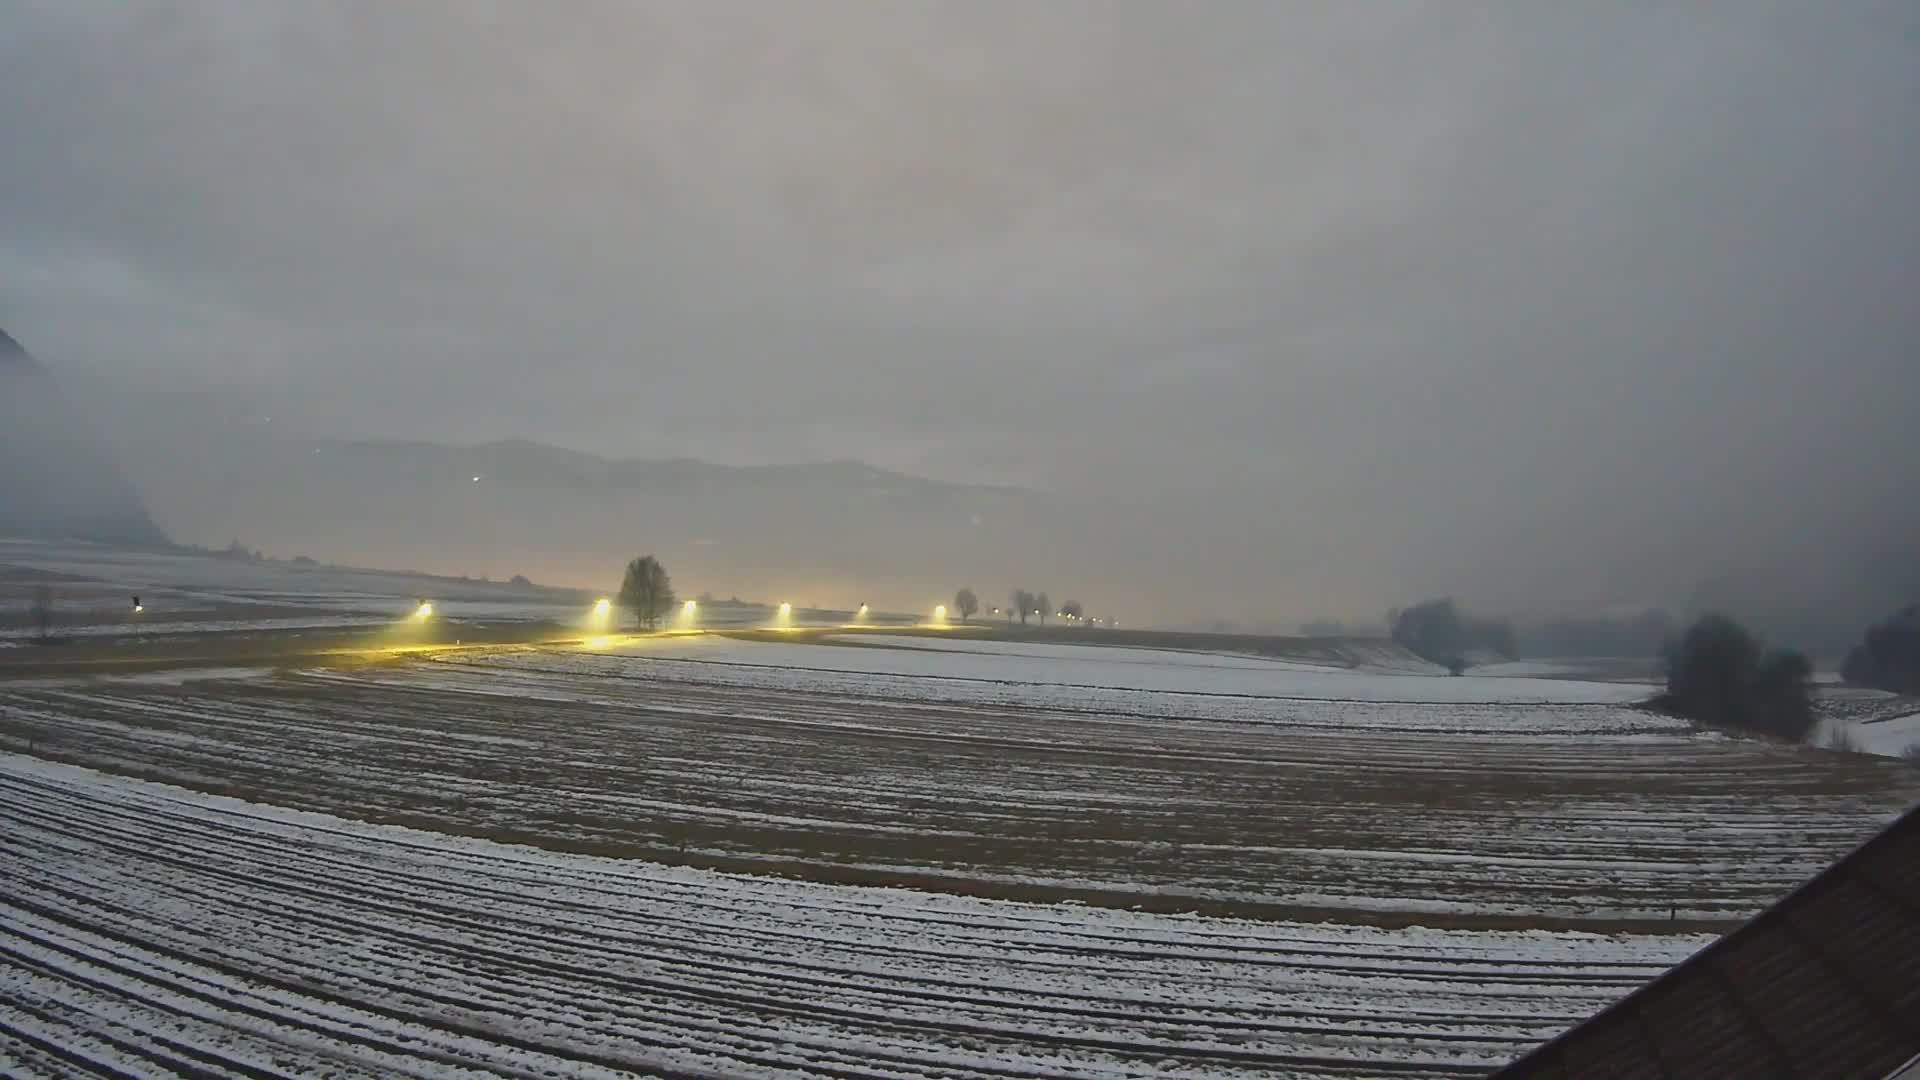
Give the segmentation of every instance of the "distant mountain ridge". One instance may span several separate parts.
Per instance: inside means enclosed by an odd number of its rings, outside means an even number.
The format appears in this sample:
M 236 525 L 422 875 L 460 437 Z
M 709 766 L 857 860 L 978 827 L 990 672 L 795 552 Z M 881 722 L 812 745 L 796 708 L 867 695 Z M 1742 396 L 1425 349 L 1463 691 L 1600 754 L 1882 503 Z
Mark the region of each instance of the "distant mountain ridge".
M 968 492 L 1017 496 L 1029 493 L 1016 487 L 943 481 L 881 468 L 850 459 L 788 464 L 727 465 L 693 458 L 615 459 L 523 439 L 507 439 L 466 446 L 413 440 L 371 440 L 341 441 L 331 444 L 336 453 L 410 467 L 442 466 L 454 473 L 465 471 L 496 483 L 531 482 L 568 483 L 598 487 L 696 487 L 706 485 L 799 485 L 821 488 L 842 487 L 874 493 L 928 495 Z
M 23 369 L 39 372 L 44 371 L 21 344 L 3 329 L 0 329 L 0 372 Z
M 218 546 L 233 538 L 280 556 L 305 555 L 360 565 L 405 565 L 440 573 L 514 575 L 610 590 L 627 559 L 650 552 L 660 557 L 685 595 L 711 592 L 790 599 L 799 606 L 846 608 L 869 602 L 902 610 L 928 610 L 963 583 L 991 589 L 998 567 L 1017 565 L 1053 511 L 1048 497 L 1022 488 L 941 481 L 845 460 L 797 464 L 725 465 L 685 458 L 622 461 L 521 439 L 461 446 L 419 441 L 317 439 L 257 428 L 244 448 L 217 432 L 172 454 L 172 467 L 149 479 L 167 518 L 197 542 Z

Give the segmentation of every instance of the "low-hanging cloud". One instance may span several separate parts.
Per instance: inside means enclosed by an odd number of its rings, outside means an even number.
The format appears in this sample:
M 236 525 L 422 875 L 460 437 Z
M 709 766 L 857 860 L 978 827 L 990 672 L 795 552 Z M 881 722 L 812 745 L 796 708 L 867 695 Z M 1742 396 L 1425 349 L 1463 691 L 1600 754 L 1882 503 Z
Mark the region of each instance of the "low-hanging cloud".
M 1920 531 L 1909 475 L 1920 386 L 1920 145 L 1920 11 L 1905 3 L 1756 3 L 1711 11 L 1666 5 L 942 4 L 172 4 L 0 0 L 0 322 L 61 370 L 134 401 L 233 399 L 311 432 L 472 442 L 515 435 L 621 456 L 691 455 L 736 462 L 852 457 L 944 477 L 1030 484 L 1098 504 L 1120 566 L 1160 553 L 1165 567 L 1124 587 L 1168 617 L 1365 614 L 1425 592 L 1456 592 L 1491 607 L 1574 607 L 1681 597 L 1707 579 L 1815 578 L 1869 607 Z

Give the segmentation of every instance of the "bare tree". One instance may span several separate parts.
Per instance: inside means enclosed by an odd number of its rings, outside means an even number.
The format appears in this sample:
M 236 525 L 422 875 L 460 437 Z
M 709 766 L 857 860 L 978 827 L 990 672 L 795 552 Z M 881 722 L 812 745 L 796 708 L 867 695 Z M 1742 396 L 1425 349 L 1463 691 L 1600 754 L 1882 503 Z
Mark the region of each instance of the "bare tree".
M 1050 602 L 1046 593 L 1041 591 L 1034 599 L 1035 610 L 1042 626 L 1044 626 L 1050 609 Z
M 1017 588 L 1010 593 L 1010 601 L 1013 611 L 1017 612 L 1022 626 L 1026 625 L 1030 612 L 1034 611 L 1035 599 L 1033 594 L 1023 589 Z
M 673 606 L 676 598 L 667 573 L 655 557 L 648 555 L 633 560 L 628 564 L 618 598 L 619 605 L 633 613 L 640 627 L 650 630 L 656 628 L 660 619 Z
M 979 610 L 978 598 L 970 587 L 962 587 L 956 594 L 954 600 L 954 608 L 958 613 L 963 623 Z

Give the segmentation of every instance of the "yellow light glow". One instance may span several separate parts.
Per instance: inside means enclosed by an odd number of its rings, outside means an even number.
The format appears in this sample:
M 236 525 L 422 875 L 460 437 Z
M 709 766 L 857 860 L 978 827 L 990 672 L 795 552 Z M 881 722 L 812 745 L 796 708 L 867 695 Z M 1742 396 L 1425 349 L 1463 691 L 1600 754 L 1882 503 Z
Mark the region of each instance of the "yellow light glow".
M 945 619 L 947 616 L 947 609 L 945 605 L 936 605 L 933 613 L 936 619 Z
M 587 648 L 594 649 L 603 649 L 608 647 L 613 643 L 613 638 L 608 636 L 597 636 L 589 638 L 583 643 Z
M 778 610 L 781 615 L 790 615 L 792 611 L 792 605 L 788 602 L 782 602 L 779 606 Z
M 865 604 L 861 604 L 858 610 L 858 613 L 863 616 L 868 614 L 870 610 L 869 605 Z
M 137 614 L 143 613 L 145 609 L 143 605 L 135 605 L 133 608 L 133 612 Z
M 683 611 L 689 615 L 694 613 L 697 609 L 697 603 L 693 600 L 686 600 L 683 605 Z
M 611 603 L 609 599 L 605 598 L 601 598 L 596 601 L 593 609 L 595 615 L 601 616 L 605 616 L 609 614 L 611 610 Z
M 434 613 L 434 609 L 433 604 L 429 601 L 422 601 L 417 608 L 414 614 L 416 618 L 425 619 L 431 617 Z

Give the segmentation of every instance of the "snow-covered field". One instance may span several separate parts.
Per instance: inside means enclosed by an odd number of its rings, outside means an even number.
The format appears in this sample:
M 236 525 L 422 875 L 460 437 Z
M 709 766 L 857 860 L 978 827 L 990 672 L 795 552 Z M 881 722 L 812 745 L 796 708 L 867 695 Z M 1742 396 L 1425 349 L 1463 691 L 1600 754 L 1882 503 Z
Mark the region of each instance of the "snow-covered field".
M 241 631 L 261 632 L 311 629 L 350 629 L 393 625 L 396 619 L 345 615 L 321 615 L 299 617 L 243 619 L 200 619 L 144 622 L 122 619 L 111 622 L 61 626 L 58 633 L 67 638 L 141 638 L 172 635 L 218 633 Z M 37 631 L 26 627 L 0 628 L 0 638 L 15 641 L 30 639 Z
M 826 660 L 817 646 L 696 640 L 682 645 L 695 660 L 930 679 L 954 679 L 1080 689 L 1116 689 L 1227 697 L 1243 696 L 1379 702 L 1622 703 L 1647 698 L 1645 686 L 1548 679 L 1497 679 L 1390 673 L 1329 667 L 1282 659 L 1228 654 L 957 638 L 865 634 L 829 639 L 844 646 Z M 659 655 L 648 642 L 634 650 L 635 656 Z
M 1561 657 L 1498 662 L 1474 666 L 1470 672 L 1477 677 L 1544 679 L 1564 679 L 1637 684 L 1650 687 L 1663 680 L 1664 674 L 1660 661 L 1653 656 L 1639 658 L 1609 657 Z
M 563 647 L 490 649 L 408 662 L 238 680 L 159 682 L 114 677 L 15 682 L 0 713 L 0 742 L 79 763 L 251 796 L 284 805 L 568 847 L 851 880 L 1260 914 L 1418 912 L 1456 922 L 1500 918 L 1562 926 L 1671 918 L 1721 924 L 1754 912 L 1920 797 L 1920 771 L 1896 762 L 1700 734 L 1667 717 L 1615 704 L 1490 700 L 1413 700 L 1452 692 L 1456 680 L 1310 670 L 1237 658 L 1192 658 L 1260 678 L 1274 691 L 1350 683 L 1339 698 L 1215 694 L 977 678 L 944 666 L 998 662 L 978 653 L 690 637 L 647 640 L 608 651 Z M 1081 678 L 1105 664 L 1111 681 L 1190 680 L 1171 653 L 1082 661 L 1047 645 L 1019 672 Z M 901 674 L 903 665 L 932 666 L 945 674 Z
M 1831 686 L 1816 690 L 1816 707 L 1822 718 L 1820 726 L 1809 741 L 1815 745 L 1825 746 L 1836 734 L 1848 740 L 1861 752 L 1892 757 L 1902 756 L 1911 748 L 1920 747 L 1920 701 L 1885 691 L 1867 688 Z
M 422 598 L 431 598 L 441 618 L 452 621 L 581 623 L 587 611 L 583 601 L 560 591 L 410 574 L 263 560 L 230 559 L 189 552 L 135 551 L 87 544 L 0 540 L 0 642 L 22 642 L 39 634 L 30 614 L 34 589 L 46 584 L 54 601 L 52 632 L 60 638 L 94 643 L 179 638 L 189 635 L 280 634 L 306 631 L 359 631 L 391 626 L 410 615 Z M 140 597 L 144 611 L 131 611 L 134 596 Z
M 1920 711 L 1912 714 L 1853 724 L 1851 734 L 1864 752 L 1889 756 L 1905 754 L 1920 746 Z
M 97 638 L 370 626 L 407 617 L 422 599 L 431 599 L 440 618 L 461 622 L 548 622 L 588 632 L 591 592 L 401 572 L 269 560 L 234 559 L 193 552 L 137 551 L 78 542 L 55 543 L 0 538 L 0 639 L 21 640 L 35 633 L 29 618 L 33 585 L 50 584 L 56 593 L 56 632 L 64 637 Z M 767 625 L 775 619 L 770 608 L 720 604 L 703 608 L 695 621 L 701 627 L 740 628 Z M 847 616 L 841 613 L 798 611 L 785 621 L 795 626 L 839 626 Z M 130 614 L 130 599 L 138 594 L 147 610 L 136 618 Z M 874 622 L 909 622 L 901 616 L 875 613 Z
M 56 1075 L 91 1067 L 161 1073 L 193 1068 L 260 1075 L 831 1075 L 847 1077 L 1317 1075 L 1390 1068 L 1397 1074 L 1452 1075 L 1500 1063 L 1687 955 L 1708 937 L 1372 928 L 1186 917 L 809 883 L 544 852 L 272 808 L 0 754 L 0 798 L 10 826 L 0 840 L 0 1055 L 12 1073 Z
M 421 1075 L 952 1076 L 1461 1075 L 1499 1063 L 1650 977 L 1830 862 L 1920 797 L 1920 769 L 1895 760 L 1716 736 L 1634 705 L 1648 687 L 1523 669 L 1452 679 L 1382 654 L 1318 654 L 1356 667 L 1238 654 L 913 632 L 600 638 L 577 644 L 479 646 L 396 659 L 380 650 L 301 652 L 237 666 L 232 649 L 152 670 L 16 665 L 0 679 L 0 1074 Z M 250 597 L 255 624 L 355 618 L 352 608 L 306 603 L 288 587 L 178 584 L 206 624 Z M 1828 716 L 1897 738 L 1912 724 L 1898 699 L 1823 689 Z
M 421 595 L 481 603 L 506 599 L 553 600 L 547 590 L 519 590 L 507 585 L 403 573 L 283 562 L 238 560 L 185 552 L 137 551 L 77 542 L 50 543 L 0 539 L 0 566 L 17 567 L 76 580 L 95 582 L 118 593 L 167 593 L 204 602 L 274 606 L 294 604 L 317 609 L 358 611 L 387 609 Z

